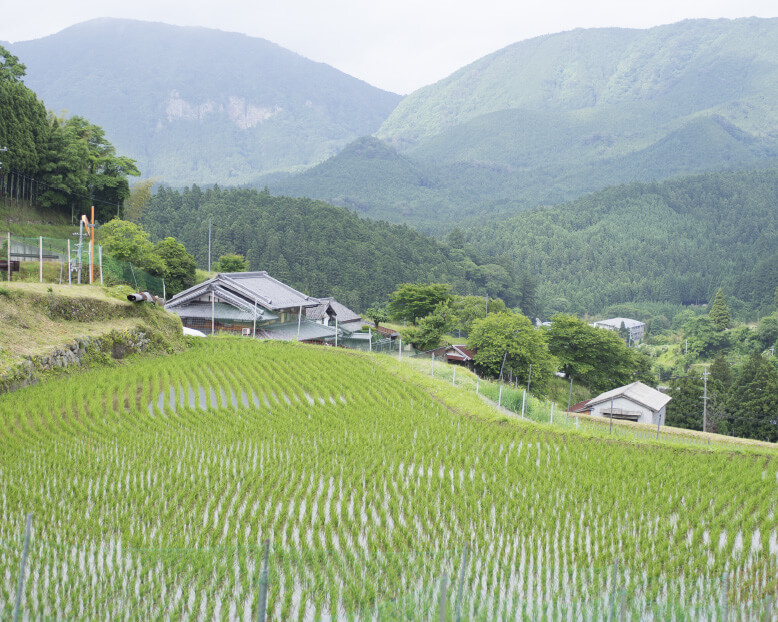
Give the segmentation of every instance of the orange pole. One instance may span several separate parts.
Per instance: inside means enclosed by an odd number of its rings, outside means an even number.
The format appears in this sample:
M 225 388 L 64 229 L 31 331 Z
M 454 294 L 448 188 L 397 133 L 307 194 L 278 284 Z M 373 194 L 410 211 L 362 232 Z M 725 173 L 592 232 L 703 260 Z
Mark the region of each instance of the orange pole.
M 91 210 L 90 242 L 90 284 L 92 284 L 94 280 L 94 225 L 95 221 L 94 212 L 94 207 L 92 205 Z

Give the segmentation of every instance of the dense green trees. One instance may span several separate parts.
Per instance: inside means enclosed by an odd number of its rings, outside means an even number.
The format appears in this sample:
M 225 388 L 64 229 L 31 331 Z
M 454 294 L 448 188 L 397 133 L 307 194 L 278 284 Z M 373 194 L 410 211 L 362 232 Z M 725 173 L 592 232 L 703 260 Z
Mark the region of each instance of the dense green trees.
M 66 119 L 47 114 L 43 105 L 32 91 L 22 83 L 26 68 L 16 58 L 0 46 L 0 145 L 8 147 L 8 152 L 3 154 L 3 168 L 0 172 L 0 191 L 15 198 L 38 201 L 44 206 L 59 209 L 75 217 L 89 206 L 94 204 L 97 220 L 104 222 L 115 216 L 121 215 L 123 201 L 130 195 L 127 177 L 140 174 L 132 159 L 117 155 L 114 147 L 107 139 L 103 129 L 78 116 Z
M 137 224 L 117 219 L 113 219 L 98 229 L 99 240 L 106 252 L 116 259 L 128 262 L 154 275 L 165 279 L 166 293 L 171 296 L 195 284 L 196 263 L 193 256 L 187 252 L 184 246 L 170 236 L 152 245 L 148 234 Z
M 778 370 L 758 351 L 754 351 L 740 369 L 729 392 L 727 403 L 729 434 L 774 442 L 778 441 Z
M 653 384 L 654 380 L 650 373 L 650 364 L 641 353 L 628 347 L 616 332 L 594 327 L 573 316 L 562 314 L 553 316 L 548 333 L 548 344 L 551 354 L 557 358 L 560 370 L 568 377 L 573 377 L 596 393 L 605 391 L 638 380 Z
M 549 351 L 544 331 L 535 329 L 531 321 L 523 315 L 511 312 L 498 312 L 473 321 L 468 340 L 468 346 L 477 351 L 474 360 L 476 367 L 480 372 L 493 376 L 499 376 L 501 371 L 504 379 L 509 376 L 520 379 L 525 383 L 530 379 L 530 364 L 531 366 L 531 381 L 537 392 L 542 393 L 556 369 L 556 361 Z
M 443 336 L 450 331 L 454 323 L 454 313 L 447 301 L 442 301 L 436 305 L 432 312 L 420 319 L 417 325 L 411 325 L 401 330 L 401 335 L 404 341 L 410 344 L 418 350 L 425 351 L 437 348 L 440 344 Z
M 174 295 L 194 285 L 196 280 L 196 264 L 193 256 L 187 252 L 184 246 L 170 236 L 154 244 L 154 251 L 164 264 L 163 276 L 165 280 L 168 297 Z
M 223 190 L 217 187 L 204 189 L 195 186 L 180 191 L 162 187 L 152 198 L 141 222 L 154 240 L 173 235 L 192 252 L 201 268 L 208 264 L 208 220 L 212 222 L 211 248 L 213 258 L 229 253 L 243 254 L 253 270 L 263 270 L 303 292 L 316 296 L 332 296 L 356 311 L 385 302 L 401 283 L 449 282 L 452 291 L 462 294 L 485 294 L 485 287 L 478 272 L 482 266 L 464 250 L 451 248 L 407 227 L 366 220 L 354 213 L 319 201 L 272 196 L 269 192 L 244 189 Z M 489 295 L 504 297 L 512 291 L 497 291 Z
M 529 210 L 506 219 L 481 222 L 459 230 L 455 237 L 460 246 L 476 248 L 484 257 L 507 258 L 514 273 L 521 276 L 525 271 L 537 281 L 538 315 L 547 319 L 555 310 L 579 315 L 599 313 L 612 304 L 662 302 L 680 305 L 702 304 L 711 299 L 720 286 L 726 293 L 730 314 L 734 314 L 736 299 L 743 302 L 738 312 L 760 309 L 761 316 L 775 308 L 773 297 L 778 281 L 778 231 L 775 227 L 775 197 L 778 193 L 778 170 L 714 173 L 657 183 L 638 183 L 608 188 L 566 204 Z
M 248 263 L 243 255 L 232 253 L 228 253 L 221 256 L 215 265 L 214 270 L 222 273 L 243 272 L 249 269 Z
M 387 309 L 391 317 L 397 321 L 407 321 L 415 325 L 417 320 L 425 317 L 433 313 L 440 304 L 447 305 L 450 298 L 451 285 L 436 283 L 426 284 L 418 284 L 406 283 L 401 285 L 391 294 Z

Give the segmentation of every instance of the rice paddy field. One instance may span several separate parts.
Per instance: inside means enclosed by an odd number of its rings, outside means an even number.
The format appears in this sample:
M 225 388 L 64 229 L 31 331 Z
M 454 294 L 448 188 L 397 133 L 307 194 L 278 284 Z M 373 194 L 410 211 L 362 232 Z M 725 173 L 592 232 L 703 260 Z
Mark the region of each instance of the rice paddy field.
M 772 448 L 682 446 L 647 439 L 612 437 L 503 416 L 479 397 L 386 356 L 295 344 L 219 338 L 203 340 L 184 354 L 135 360 L 30 387 L 0 398 L 0 619 L 14 619 L 28 513 L 32 518 L 19 615 L 26 620 L 258 620 L 408 620 L 778 620 L 778 459 Z M 269 544 L 267 582 L 262 573 L 266 540 Z

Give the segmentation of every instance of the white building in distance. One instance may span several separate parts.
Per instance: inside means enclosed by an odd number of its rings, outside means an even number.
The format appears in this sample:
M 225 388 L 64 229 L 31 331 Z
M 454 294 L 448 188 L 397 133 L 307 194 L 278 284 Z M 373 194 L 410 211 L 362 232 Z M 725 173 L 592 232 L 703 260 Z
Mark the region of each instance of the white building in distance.
M 629 334 L 630 341 L 633 343 L 639 342 L 643 337 L 645 329 L 645 323 L 633 319 L 618 317 L 595 322 L 591 324 L 595 327 L 602 328 L 613 331 L 619 331 L 622 325 L 626 328 Z

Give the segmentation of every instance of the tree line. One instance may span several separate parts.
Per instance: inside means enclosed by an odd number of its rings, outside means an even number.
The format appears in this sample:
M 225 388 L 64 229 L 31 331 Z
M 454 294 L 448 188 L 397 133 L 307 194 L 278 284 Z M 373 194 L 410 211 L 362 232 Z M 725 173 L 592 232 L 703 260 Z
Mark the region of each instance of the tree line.
M 346 209 L 315 200 L 271 195 L 267 189 L 223 189 L 217 186 L 205 189 L 194 185 L 181 191 L 161 186 L 149 201 L 139 221 L 155 241 L 174 234 L 193 255 L 201 269 L 208 265 L 209 225 L 211 260 L 227 254 L 241 254 L 250 270 L 263 270 L 303 292 L 316 296 L 332 296 L 359 312 L 385 300 L 403 282 L 447 282 L 459 293 L 503 298 L 511 304 L 519 303 L 521 282 L 529 293 L 534 284 L 529 280 L 522 281 L 499 256 L 483 261 L 405 226 L 364 219 Z
M 23 82 L 26 69 L 19 59 L 0 46 L 0 147 L 8 150 L 0 153 L 0 194 L 17 200 L 36 204 L 69 214 L 73 221 L 90 206 L 94 204 L 96 220 L 103 222 L 122 215 L 123 201 L 131 195 L 127 177 L 140 175 L 133 159 L 116 154 L 115 148 L 107 139 L 103 129 L 80 116 L 65 117 L 46 110 L 44 105 Z

